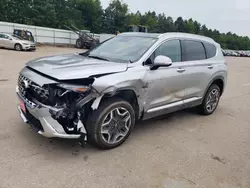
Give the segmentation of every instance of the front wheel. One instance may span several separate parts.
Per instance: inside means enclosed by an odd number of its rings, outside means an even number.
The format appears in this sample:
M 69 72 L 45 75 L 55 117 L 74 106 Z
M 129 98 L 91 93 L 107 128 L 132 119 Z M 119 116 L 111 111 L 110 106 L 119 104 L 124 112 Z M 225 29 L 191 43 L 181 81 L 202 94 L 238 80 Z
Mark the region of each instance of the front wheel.
M 100 104 L 99 108 L 92 113 L 88 119 L 87 123 L 88 141 L 92 144 L 101 149 L 111 149 L 120 146 L 129 136 L 134 127 L 135 123 L 135 113 L 130 103 L 121 99 L 117 98 L 108 99 Z
M 22 50 L 22 46 L 20 44 L 16 44 L 15 46 L 15 50 L 20 51 Z
M 217 86 L 219 85 L 213 84 L 208 90 L 205 96 L 202 104 L 199 108 L 200 108 L 200 112 L 205 115 L 209 115 L 213 113 L 216 109 L 218 105 L 220 99 L 221 93 L 220 88 Z

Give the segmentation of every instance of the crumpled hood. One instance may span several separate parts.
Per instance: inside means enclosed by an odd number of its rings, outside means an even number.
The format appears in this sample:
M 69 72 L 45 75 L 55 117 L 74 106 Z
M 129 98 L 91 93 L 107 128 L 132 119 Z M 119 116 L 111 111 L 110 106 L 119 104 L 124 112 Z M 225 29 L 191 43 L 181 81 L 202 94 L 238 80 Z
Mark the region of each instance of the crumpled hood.
M 45 57 L 36 59 L 29 62 L 25 65 L 39 72 L 59 80 L 65 80 L 76 79 L 87 78 L 87 77 L 113 73 L 123 72 L 127 70 L 127 63 L 118 63 L 105 61 L 86 57 L 82 56 L 78 54 L 68 54 L 64 55 L 54 56 L 49 57 Z

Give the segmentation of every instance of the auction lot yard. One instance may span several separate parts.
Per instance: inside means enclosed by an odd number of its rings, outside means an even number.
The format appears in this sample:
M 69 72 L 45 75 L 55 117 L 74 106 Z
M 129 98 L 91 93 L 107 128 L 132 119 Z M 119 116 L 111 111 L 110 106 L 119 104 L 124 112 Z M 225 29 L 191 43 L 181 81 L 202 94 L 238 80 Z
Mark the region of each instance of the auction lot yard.
M 79 52 L 83 50 L 71 48 L 39 47 L 36 52 L 22 52 L 0 49 L 0 188 L 40 188 L 44 187 L 59 188 L 139 188 L 176 188 L 189 188 L 196 187 L 201 188 L 205 187 L 212 188 L 250 188 L 250 58 L 227 58 L 229 70 L 228 85 L 217 110 L 212 116 L 205 117 L 188 110 L 164 116 L 151 120 L 139 123 L 127 141 L 121 147 L 107 151 L 103 151 L 87 145 L 83 148 L 73 140 L 51 139 L 45 138 L 37 134 L 27 125 L 22 122 L 16 109 L 17 101 L 15 89 L 18 73 L 27 61 L 38 57 L 66 53 Z

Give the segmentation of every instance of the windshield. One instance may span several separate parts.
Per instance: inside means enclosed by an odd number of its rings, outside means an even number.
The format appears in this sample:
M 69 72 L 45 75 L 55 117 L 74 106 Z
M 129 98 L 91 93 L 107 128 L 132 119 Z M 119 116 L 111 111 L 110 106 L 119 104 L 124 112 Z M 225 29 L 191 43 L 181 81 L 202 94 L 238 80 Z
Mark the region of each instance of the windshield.
M 24 40 L 22 38 L 16 35 L 12 35 L 12 39 L 13 38 L 17 40 Z
M 117 36 L 105 42 L 96 48 L 90 51 L 89 54 L 90 57 L 94 57 L 102 59 L 105 59 L 109 61 L 124 62 L 133 62 L 138 60 L 152 45 L 156 40 L 156 38 L 145 37 L 141 37 L 121 36 Z

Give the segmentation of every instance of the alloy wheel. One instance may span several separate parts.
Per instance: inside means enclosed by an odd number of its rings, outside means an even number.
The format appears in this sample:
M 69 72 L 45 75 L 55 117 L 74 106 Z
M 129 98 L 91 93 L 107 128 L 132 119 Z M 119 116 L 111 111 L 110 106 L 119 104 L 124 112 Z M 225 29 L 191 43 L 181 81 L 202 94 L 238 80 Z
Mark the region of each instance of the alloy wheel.
M 103 121 L 101 128 L 101 134 L 102 138 L 106 143 L 111 144 L 115 144 L 119 142 L 125 138 L 129 132 L 131 125 L 131 116 L 130 112 L 126 109 L 122 107 L 118 107 L 116 108 L 111 110 L 106 116 Z
M 21 47 L 18 43 L 16 46 L 16 50 L 19 51 L 21 51 Z
M 208 112 L 213 112 L 217 106 L 219 101 L 220 94 L 218 90 L 216 89 L 212 89 L 208 96 L 206 103 L 206 108 Z

